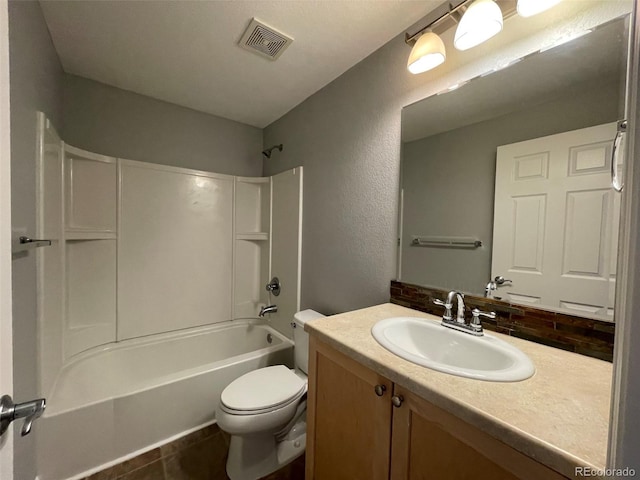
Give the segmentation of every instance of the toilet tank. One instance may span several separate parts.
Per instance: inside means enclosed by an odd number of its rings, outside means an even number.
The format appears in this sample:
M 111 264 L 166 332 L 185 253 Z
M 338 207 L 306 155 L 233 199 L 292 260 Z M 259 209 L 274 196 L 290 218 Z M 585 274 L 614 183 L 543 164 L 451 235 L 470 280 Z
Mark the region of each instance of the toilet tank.
M 309 321 L 326 316 L 313 310 L 308 309 L 303 311 L 299 312 L 294 315 L 294 325 L 293 334 L 295 346 L 294 349 L 295 363 L 295 367 L 308 374 L 309 341 L 307 332 L 304 331 L 304 326 L 308 320 Z

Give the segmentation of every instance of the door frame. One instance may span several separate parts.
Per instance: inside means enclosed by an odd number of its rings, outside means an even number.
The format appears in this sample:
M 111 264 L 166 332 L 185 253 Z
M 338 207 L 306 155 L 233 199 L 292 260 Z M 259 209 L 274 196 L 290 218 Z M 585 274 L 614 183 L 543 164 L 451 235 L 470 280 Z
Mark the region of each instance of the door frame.
M 10 141 L 10 108 L 8 6 L 7 0 L 0 0 L 0 395 L 13 394 L 13 358 L 12 335 L 12 297 L 11 274 L 11 188 L 10 165 L 11 160 Z M 13 429 L 10 428 L 0 441 L 0 478 L 8 480 L 13 479 Z
M 629 121 L 625 175 L 625 184 L 622 196 L 619 251 L 625 254 L 618 257 L 618 283 L 616 287 L 616 329 L 614 353 L 611 417 L 609 435 L 608 468 L 631 468 L 640 469 L 640 460 L 636 454 L 640 445 L 640 419 L 637 414 L 640 407 L 640 380 L 637 375 L 640 370 L 640 288 L 640 201 L 640 96 L 638 84 L 640 73 L 640 0 L 635 0 L 631 20 L 629 63 L 627 85 L 628 96 L 626 117 Z

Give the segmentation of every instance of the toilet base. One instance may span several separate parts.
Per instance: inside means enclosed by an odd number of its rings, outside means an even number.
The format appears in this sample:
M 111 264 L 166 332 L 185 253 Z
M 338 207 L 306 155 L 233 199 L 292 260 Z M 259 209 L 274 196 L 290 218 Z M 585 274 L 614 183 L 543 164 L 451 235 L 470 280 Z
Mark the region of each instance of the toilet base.
M 306 445 L 306 423 L 303 419 L 296 423 L 282 440 L 277 440 L 275 435 L 271 433 L 252 435 L 232 435 L 226 467 L 227 474 L 231 480 L 257 480 L 270 474 L 294 460 L 304 453 Z

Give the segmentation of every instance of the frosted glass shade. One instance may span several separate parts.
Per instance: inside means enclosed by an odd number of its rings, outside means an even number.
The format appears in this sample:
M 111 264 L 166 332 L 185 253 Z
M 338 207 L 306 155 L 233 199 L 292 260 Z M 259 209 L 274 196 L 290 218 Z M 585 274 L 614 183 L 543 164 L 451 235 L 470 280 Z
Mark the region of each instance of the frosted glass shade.
M 454 46 L 459 50 L 467 50 L 480 44 L 492 37 L 501 31 L 503 27 L 503 17 L 499 6 L 492 0 L 477 0 L 472 3 L 464 14 L 457 28 L 454 39 Z
M 414 74 L 422 73 L 432 69 L 443 63 L 446 58 L 446 53 L 444 44 L 441 38 L 436 34 L 432 32 L 427 32 L 419 37 L 411 52 L 407 65 L 408 70 Z
M 517 11 L 520 16 L 525 17 L 529 17 L 535 15 L 544 11 L 558 4 L 562 0 L 518 0 L 517 5 Z

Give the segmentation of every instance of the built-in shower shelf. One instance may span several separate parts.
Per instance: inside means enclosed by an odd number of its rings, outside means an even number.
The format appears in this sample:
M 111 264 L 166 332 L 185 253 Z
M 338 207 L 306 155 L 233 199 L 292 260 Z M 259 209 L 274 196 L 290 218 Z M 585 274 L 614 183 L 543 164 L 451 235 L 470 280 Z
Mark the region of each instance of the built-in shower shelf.
M 92 240 L 113 239 L 117 239 L 117 234 L 112 231 L 89 231 L 67 230 L 65 234 L 67 240 Z
M 236 239 L 239 240 L 266 241 L 269 239 L 269 234 L 266 232 L 252 232 L 248 233 L 236 233 Z

